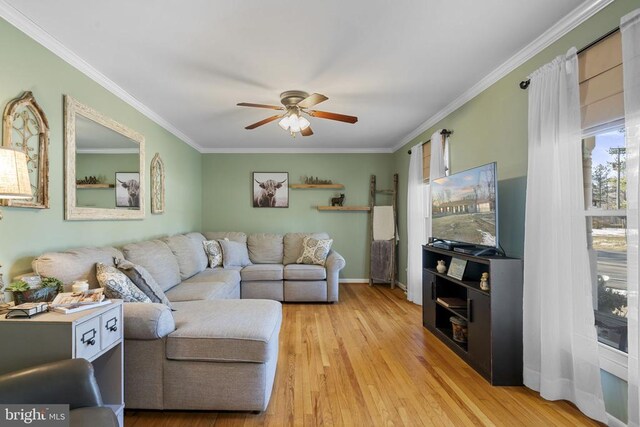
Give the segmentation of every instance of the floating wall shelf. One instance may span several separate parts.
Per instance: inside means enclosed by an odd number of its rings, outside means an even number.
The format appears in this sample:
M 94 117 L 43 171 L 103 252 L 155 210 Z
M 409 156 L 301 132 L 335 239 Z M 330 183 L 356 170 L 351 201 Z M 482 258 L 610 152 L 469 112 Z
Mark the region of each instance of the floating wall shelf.
M 369 211 L 372 209 L 368 206 L 317 206 L 318 211 Z
M 343 189 L 345 185 L 341 184 L 291 184 L 289 187 L 292 189 Z
M 113 188 L 116 186 L 113 184 L 77 184 L 77 189 L 106 189 Z

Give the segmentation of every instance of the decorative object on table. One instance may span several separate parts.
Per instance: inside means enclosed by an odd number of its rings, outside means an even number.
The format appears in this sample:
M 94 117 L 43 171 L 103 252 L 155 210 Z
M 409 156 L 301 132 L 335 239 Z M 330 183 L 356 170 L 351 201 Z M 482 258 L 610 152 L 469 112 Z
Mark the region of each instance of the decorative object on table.
M 31 302 L 51 302 L 62 289 L 62 282 L 55 278 L 43 278 L 40 286 L 32 288 L 26 281 L 20 280 L 12 283 L 7 289 L 12 292 L 16 304 L 21 304 Z
M 331 206 L 343 206 L 345 195 L 346 194 L 342 193 L 337 197 L 331 198 Z
M 94 308 L 111 303 L 111 300 L 105 299 L 104 290 L 105 289 L 99 288 L 76 293 L 72 292 L 61 293 L 57 295 L 55 299 L 51 302 L 50 306 L 53 311 L 65 314 L 69 314 Z
M 151 165 L 151 214 L 159 214 L 164 213 L 165 203 L 165 168 L 164 163 L 160 157 L 159 153 L 156 153 L 152 160 Z
M 6 291 L 4 287 L 3 275 L 0 272 L 0 314 L 6 311 L 6 310 L 9 306 L 9 302 L 13 301 L 13 296 L 11 292 L 10 291 Z M 0 268 L 2 267 L 0 264 Z
M 455 278 L 459 280 L 462 280 L 467 263 L 468 261 L 457 258 L 452 258 L 447 274 L 447 276 Z
M 14 277 L 12 281 L 23 281 L 27 283 L 31 289 L 38 288 L 42 286 L 43 280 L 41 276 L 35 273 L 31 272 L 31 273 L 22 274 Z
M 4 110 L 3 121 L 3 147 L 16 149 L 25 155 L 27 163 L 27 173 L 29 181 L 28 197 L 23 200 L 3 200 L 3 206 L 34 208 L 49 208 L 49 162 L 48 157 L 49 135 L 48 119 L 30 91 L 26 91 L 19 97 L 9 102 Z M 0 166 L 0 171 L 4 169 Z
M 72 285 L 72 292 L 75 293 L 79 293 L 84 292 L 89 290 L 89 285 L 88 281 L 84 280 L 77 280 L 79 281 L 75 281 Z
M 444 274 L 447 270 L 447 268 L 444 260 L 438 260 L 437 263 L 436 269 L 438 273 Z
M 458 342 L 465 343 L 467 342 L 468 333 L 467 322 L 463 319 L 457 316 L 451 316 L 450 320 L 452 327 L 452 334 L 453 340 Z
M 48 304 L 45 302 L 29 302 L 13 306 L 8 308 L 8 312 L 4 317 L 8 319 L 18 317 L 25 317 L 30 318 L 35 315 L 43 313 L 48 311 Z
M 246 130 L 251 130 L 279 119 L 279 126 L 290 133 L 293 138 L 299 132 L 304 137 L 313 135 L 309 121 L 301 114 L 303 113 L 311 117 L 334 120 L 353 124 L 359 121 L 357 117 L 323 111 L 312 110 L 308 109 L 329 99 L 322 94 L 314 93 L 310 95 L 306 92 L 297 90 L 291 90 L 280 93 L 280 100 L 284 107 L 279 106 L 249 103 L 237 103 L 238 106 L 261 108 L 284 111 L 283 113 L 274 115 L 245 127 Z
M 136 172 L 116 172 L 115 176 L 116 180 L 116 207 L 136 208 L 140 208 L 140 173 Z
M 16 149 L 4 147 L 0 147 L 0 199 L 33 199 L 27 156 L 24 152 Z M 2 213 L 0 210 L 0 219 L 2 219 Z
M 304 176 L 300 178 L 302 179 L 301 180 L 304 184 L 313 185 L 328 185 L 333 184 L 332 180 L 328 180 L 320 179 L 317 177 L 313 177 Z
M 483 272 L 481 276 L 480 283 L 480 289 L 484 291 L 489 291 L 490 288 L 489 283 L 489 273 L 487 272 Z
M 273 208 L 288 208 L 289 204 L 288 185 L 284 184 L 288 181 L 288 172 L 253 172 L 252 177 L 252 187 L 253 207 L 264 208 L 264 207 Z

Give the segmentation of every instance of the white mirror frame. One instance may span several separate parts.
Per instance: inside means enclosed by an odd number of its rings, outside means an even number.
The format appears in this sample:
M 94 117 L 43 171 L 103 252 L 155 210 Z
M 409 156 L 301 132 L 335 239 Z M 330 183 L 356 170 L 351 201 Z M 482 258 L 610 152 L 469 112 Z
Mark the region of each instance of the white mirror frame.
M 145 219 L 145 160 L 144 153 L 145 141 L 144 136 L 87 106 L 81 103 L 70 96 L 65 95 L 64 123 L 65 127 L 65 220 L 122 220 Z M 76 118 L 78 114 L 129 138 L 139 145 L 140 197 L 140 206 L 137 210 L 81 207 L 76 206 Z

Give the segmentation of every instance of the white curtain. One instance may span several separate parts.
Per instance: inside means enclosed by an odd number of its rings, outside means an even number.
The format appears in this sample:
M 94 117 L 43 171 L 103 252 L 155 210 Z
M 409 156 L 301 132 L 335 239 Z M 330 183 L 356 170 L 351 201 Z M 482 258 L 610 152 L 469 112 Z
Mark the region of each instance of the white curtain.
M 640 8 L 622 18 L 621 24 L 623 59 L 623 80 L 624 86 L 626 155 L 627 195 L 627 242 L 628 330 L 628 427 L 638 427 L 640 423 L 639 392 L 639 364 L 638 292 L 639 272 L 638 268 L 639 256 L 638 246 L 639 216 L 638 204 L 640 155 Z
M 409 168 L 407 202 L 407 242 L 408 246 L 407 275 L 407 296 L 408 300 L 417 304 L 422 305 L 422 246 L 425 242 L 426 236 L 425 227 L 424 194 L 423 169 L 423 148 L 421 143 L 411 148 L 411 154 Z
M 602 395 L 596 330 L 594 324 L 591 282 L 585 223 L 582 172 L 581 130 L 578 79 L 578 65 L 576 51 L 573 47 L 565 56 L 560 56 L 532 74 L 529 88 L 528 149 L 528 166 L 525 225 L 523 322 L 524 368 L 523 377 L 526 386 L 539 392 L 543 398 L 550 400 L 566 399 L 574 403 L 586 415 L 603 423 L 607 420 Z

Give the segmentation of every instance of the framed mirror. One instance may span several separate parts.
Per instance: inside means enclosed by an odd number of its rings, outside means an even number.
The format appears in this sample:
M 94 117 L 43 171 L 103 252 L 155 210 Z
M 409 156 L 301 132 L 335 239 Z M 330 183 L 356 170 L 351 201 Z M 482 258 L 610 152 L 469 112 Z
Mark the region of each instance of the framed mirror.
M 65 220 L 118 220 L 141 219 L 145 217 L 144 145 L 145 141 L 142 135 L 66 95 L 65 100 Z

